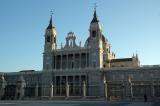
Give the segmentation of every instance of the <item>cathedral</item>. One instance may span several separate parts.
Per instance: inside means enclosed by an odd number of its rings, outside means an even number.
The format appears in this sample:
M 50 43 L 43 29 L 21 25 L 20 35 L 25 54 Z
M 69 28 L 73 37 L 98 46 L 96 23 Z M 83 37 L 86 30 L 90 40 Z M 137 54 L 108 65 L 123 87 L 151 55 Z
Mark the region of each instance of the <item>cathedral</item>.
M 84 45 L 76 44 L 76 36 L 74 32 L 69 32 L 66 37 L 66 41 L 64 47 L 61 43 L 61 47 L 57 48 L 57 41 L 56 26 L 52 24 L 52 14 L 49 23 L 45 31 L 44 40 L 43 65 L 43 69 L 41 71 L 29 70 L 24 70 L 17 72 L 0 72 L 0 99 L 5 100 L 17 100 L 40 99 L 47 99 L 54 100 L 61 99 L 59 100 L 78 99 L 83 99 L 81 100 L 90 99 L 103 99 L 109 101 L 123 101 L 127 100 L 131 101 L 135 100 L 143 100 L 145 94 L 149 100 L 156 100 L 160 99 L 160 65 L 150 65 L 146 66 L 140 65 L 140 61 L 137 54 L 134 55 L 128 58 L 116 58 L 116 53 L 112 52 L 110 44 L 108 40 L 103 33 L 102 27 L 99 20 L 95 8 L 92 19 L 89 26 L 89 35 L 86 40 Z

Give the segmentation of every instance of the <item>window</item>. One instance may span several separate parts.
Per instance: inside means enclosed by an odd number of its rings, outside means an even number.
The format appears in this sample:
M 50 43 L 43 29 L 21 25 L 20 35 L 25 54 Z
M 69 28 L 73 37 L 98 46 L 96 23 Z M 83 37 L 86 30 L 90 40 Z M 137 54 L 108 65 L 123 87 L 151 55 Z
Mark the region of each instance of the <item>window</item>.
M 47 42 L 50 42 L 50 36 L 47 36 Z
M 96 37 L 96 31 L 92 31 L 92 37 Z

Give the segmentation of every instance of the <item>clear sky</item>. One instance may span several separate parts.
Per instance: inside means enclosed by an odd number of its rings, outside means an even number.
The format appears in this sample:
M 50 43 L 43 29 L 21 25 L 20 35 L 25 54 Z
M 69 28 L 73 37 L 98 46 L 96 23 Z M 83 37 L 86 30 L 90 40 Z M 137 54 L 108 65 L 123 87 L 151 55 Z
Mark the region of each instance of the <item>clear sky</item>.
M 30 69 L 41 70 L 43 60 L 42 56 L 44 43 L 44 35 L 45 29 L 49 22 L 50 14 L 50 10 L 53 9 L 53 22 L 56 27 L 57 32 L 58 46 L 62 42 L 64 45 L 66 36 L 69 31 L 73 31 L 77 36 L 77 42 L 82 41 L 83 45 L 89 34 L 88 30 L 90 22 L 93 16 L 94 4 L 96 2 L 98 6 L 97 8 L 97 12 L 100 22 L 103 27 L 103 33 L 108 40 L 110 41 L 112 49 L 116 54 L 116 58 L 131 57 L 137 51 L 142 65 L 160 64 L 160 0 L 0 0 L 0 72 L 10 72 L 23 70 Z

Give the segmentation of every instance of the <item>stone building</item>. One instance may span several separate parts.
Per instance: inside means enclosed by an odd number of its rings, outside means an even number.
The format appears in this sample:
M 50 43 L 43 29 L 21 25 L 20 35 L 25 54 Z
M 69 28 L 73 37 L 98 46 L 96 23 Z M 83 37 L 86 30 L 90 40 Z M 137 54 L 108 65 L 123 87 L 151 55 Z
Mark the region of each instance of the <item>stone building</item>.
M 145 93 L 149 99 L 155 100 L 160 98 L 160 65 L 146 66 L 142 66 L 139 61 L 138 54 L 134 55 L 129 58 L 116 58 L 115 53 L 112 52 L 110 44 L 103 34 L 103 30 L 95 10 L 94 11 L 93 18 L 90 23 L 89 30 L 89 35 L 84 45 L 76 44 L 76 36 L 73 32 L 69 32 L 66 37 L 66 43 L 63 47 L 62 43 L 60 48 L 57 47 L 56 38 L 57 40 L 56 27 L 52 23 L 52 16 L 51 16 L 48 27 L 46 29 L 44 38 L 45 40 L 43 56 L 43 71 L 25 70 L 17 72 L 0 73 L 1 76 L 0 81 L 0 99 L 55 99 L 59 98 L 60 99 L 81 98 L 85 99 L 90 98 L 103 98 L 109 100 L 136 100 L 143 99 Z

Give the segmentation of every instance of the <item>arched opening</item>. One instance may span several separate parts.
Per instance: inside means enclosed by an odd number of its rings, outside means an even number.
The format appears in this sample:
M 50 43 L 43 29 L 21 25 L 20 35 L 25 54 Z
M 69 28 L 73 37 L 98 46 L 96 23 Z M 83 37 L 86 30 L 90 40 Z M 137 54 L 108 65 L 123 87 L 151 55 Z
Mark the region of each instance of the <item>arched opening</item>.
M 50 42 L 50 36 L 47 36 L 47 42 Z
M 92 31 L 92 37 L 95 38 L 96 36 L 96 31 Z

